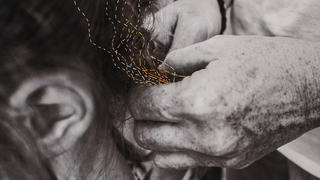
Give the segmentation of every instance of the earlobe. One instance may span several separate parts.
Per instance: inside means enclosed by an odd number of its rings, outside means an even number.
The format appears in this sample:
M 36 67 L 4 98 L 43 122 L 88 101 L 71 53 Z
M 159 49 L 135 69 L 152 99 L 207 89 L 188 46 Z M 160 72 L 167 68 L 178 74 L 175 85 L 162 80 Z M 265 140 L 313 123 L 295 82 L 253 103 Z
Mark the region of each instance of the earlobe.
M 27 80 L 22 84 L 10 98 L 10 105 L 16 109 L 26 110 L 30 113 L 32 118 L 29 118 L 30 129 L 38 139 L 38 141 L 45 151 L 50 151 L 49 154 L 58 154 L 70 148 L 74 145 L 81 136 L 85 133 L 93 119 L 93 99 L 91 94 L 89 80 L 87 82 L 84 77 L 79 79 L 80 74 L 64 73 L 59 72 L 55 74 L 48 74 Z

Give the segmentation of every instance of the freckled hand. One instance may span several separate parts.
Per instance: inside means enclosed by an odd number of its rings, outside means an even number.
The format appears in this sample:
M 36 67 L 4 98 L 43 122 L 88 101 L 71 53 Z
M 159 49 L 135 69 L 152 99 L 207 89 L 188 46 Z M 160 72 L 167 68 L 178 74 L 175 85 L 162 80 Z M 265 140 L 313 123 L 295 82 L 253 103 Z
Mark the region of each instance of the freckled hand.
M 154 160 L 156 164 L 162 167 L 182 168 L 200 166 L 208 166 L 231 167 L 237 168 L 244 167 L 311 129 L 320 126 L 318 108 L 320 104 L 318 82 L 314 79 L 320 79 L 320 44 L 308 42 L 287 38 L 279 38 L 252 36 L 217 36 L 205 41 L 188 47 L 173 51 L 167 56 L 165 61 L 179 71 L 192 72 L 191 76 L 185 78 L 180 82 L 146 88 L 140 87 L 132 90 L 129 104 L 131 112 L 136 120 L 135 133 L 135 138 L 140 145 L 155 152 Z M 205 68 L 193 73 L 194 69 Z

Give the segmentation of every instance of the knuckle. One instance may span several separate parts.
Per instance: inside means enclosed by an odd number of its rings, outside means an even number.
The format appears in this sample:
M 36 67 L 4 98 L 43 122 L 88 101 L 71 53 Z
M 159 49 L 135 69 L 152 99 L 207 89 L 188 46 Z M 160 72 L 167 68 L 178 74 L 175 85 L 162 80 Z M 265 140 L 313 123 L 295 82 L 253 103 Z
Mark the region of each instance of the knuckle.
M 147 131 L 150 131 L 142 126 L 137 126 L 135 127 L 135 131 L 134 133 L 135 139 L 139 145 L 145 148 L 149 148 L 151 145 L 155 143 L 152 139 L 152 135 Z
M 144 137 L 145 136 L 141 135 L 141 133 L 135 133 L 135 139 L 138 144 L 143 147 L 146 148 L 145 145 L 146 145 L 145 141 L 146 142 Z
M 179 94 L 180 98 L 185 100 L 182 105 L 185 109 L 185 111 L 194 116 L 194 118 L 198 118 L 205 117 L 211 113 L 212 113 L 212 109 L 211 109 L 202 93 L 193 93 L 196 92 L 201 92 L 200 87 L 198 88 L 200 89 L 196 89 L 186 90 L 186 91 Z M 193 91 L 193 90 L 197 90 L 198 91 Z
M 229 135 L 228 133 L 224 132 L 223 133 L 225 134 L 220 135 L 219 139 L 218 137 L 219 144 L 217 144 L 217 147 L 215 152 L 215 156 L 217 156 L 224 157 L 222 156 L 228 157 L 233 156 L 239 152 L 241 150 L 238 148 L 239 140 L 240 139 L 238 136 L 234 135 Z

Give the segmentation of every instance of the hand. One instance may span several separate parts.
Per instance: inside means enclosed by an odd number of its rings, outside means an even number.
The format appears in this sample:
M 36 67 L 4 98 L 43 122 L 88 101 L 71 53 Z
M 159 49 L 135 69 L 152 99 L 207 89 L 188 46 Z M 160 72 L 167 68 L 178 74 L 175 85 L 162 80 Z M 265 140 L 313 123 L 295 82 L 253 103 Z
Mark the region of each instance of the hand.
M 149 30 L 153 29 L 152 38 L 161 45 L 170 49 L 169 51 L 189 46 L 189 45 L 206 40 L 215 35 L 219 34 L 221 30 L 221 16 L 219 6 L 217 0 L 179 0 L 174 2 L 170 2 L 173 0 L 160 0 L 159 3 L 160 10 L 156 13 L 154 17 L 150 15 L 145 20 L 144 27 Z
M 284 38 L 279 38 L 248 36 L 216 36 L 204 42 L 171 52 L 167 57 L 166 62 L 178 70 L 191 71 L 194 66 L 204 68 L 179 82 L 168 85 L 155 86 L 146 88 L 137 88 L 132 90 L 129 104 L 132 114 L 136 120 L 135 129 L 135 137 L 139 145 L 154 151 L 154 162 L 161 167 L 182 168 L 200 166 L 215 166 L 240 168 L 246 166 L 282 145 L 292 140 L 310 129 L 319 125 L 319 114 L 317 109 L 320 105 L 319 94 L 320 65 L 319 44 Z

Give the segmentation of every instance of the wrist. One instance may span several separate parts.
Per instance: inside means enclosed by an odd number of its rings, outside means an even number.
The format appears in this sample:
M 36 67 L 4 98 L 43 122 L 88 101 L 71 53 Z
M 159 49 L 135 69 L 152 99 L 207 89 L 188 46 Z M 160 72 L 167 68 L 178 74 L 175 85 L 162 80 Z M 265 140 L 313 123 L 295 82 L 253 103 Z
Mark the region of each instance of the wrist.
M 262 123 L 266 123 L 271 124 L 265 130 L 270 132 L 277 131 L 288 131 L 279 135 L 284 135 L 288 138 L 294 138 L 312 129 L 320 126 L 320 51 L 319 44 L 301 41 L 285 38 L 273 38 L 273 45 L 276 47 L 268 47 L 268 44 L 264 44 L 266 48 L 271 48 L 267 52 L 264 58 L 259 59 L 259 63 L 254 59 L 246 62 L 249 69 L 253 67 L 258 67 L 259 71 L 254 74 L 258 74 L 255 81 L 261 84 L 253 90 L 254 97 L 251 104 L 252 110 L 247 116 L 248 121 L 255 125 L 256 131 Z

